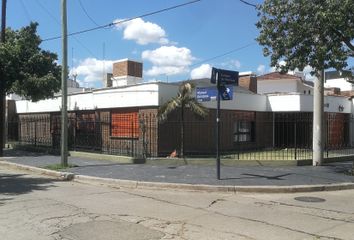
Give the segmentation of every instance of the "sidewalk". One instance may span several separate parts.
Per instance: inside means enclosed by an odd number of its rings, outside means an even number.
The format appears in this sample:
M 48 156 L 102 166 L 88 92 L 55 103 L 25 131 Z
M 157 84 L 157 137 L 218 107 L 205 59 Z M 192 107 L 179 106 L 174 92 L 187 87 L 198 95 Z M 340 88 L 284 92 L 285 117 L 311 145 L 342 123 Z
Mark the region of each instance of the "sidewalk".
M 69 163 L 77 165 L 77 167 L 66 169 L 65 171 L 80 175 L 85 175 L 94 177 L 148 182 L 187 184 L 197 184 L 217 186 L 240 186 L 244 187 L 251 186 L 278 187 L 306 185 L 326 185 L 348 183 L 354 185 L 354 177 L 348 174 L 352 166 L 352 162 L 333 163 L 318 167 L 306 166 L 292 166 L 274 167 L 254 166 L 250 167 L 244 166 L 221 166 L 221 180 L 216 180 L 216 171 L 215 166 L 172 165 L 131 164 L 121 164 L 113 161 L 74 157 L 69 157 Z M 60 156 L 45 155 L 33 153 L 17 151 L 7 151 L 2 160 L 14 163 L 38 167 L 44 167 L 51 164 L 56 164 L 60 163 Z

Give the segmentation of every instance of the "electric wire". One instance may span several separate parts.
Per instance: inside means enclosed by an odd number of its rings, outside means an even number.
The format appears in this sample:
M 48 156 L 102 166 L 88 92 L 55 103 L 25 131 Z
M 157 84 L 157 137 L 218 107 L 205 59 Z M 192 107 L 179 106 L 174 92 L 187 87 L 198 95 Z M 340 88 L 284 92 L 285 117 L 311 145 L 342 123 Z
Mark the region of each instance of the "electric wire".
M 241 2 L 249 6 L 251 6 L 255 8 L 257 8 L 257 5 L 255 4 L 250 3 L 244 0 L 238 0 Z
M 92 23 L 97 26 L 100 26 L 88 13 L 83 4 L 81 0 L 78 1 L 81 8 L 85 14 Z
M 39 0 L 36 0 L 37 4 L 46 12 L 48 16 L 52 18 L 52 20 L 56 22 L 60 27 L 61 25 L 61 24 L 57 18 L 42 4 L 41 4 Z M 98 59 L 96 55 L 87 47 L 77 38 L 74 35 L 74 40 L 84 49 L 92 56 L 96 58 L 97 59 Z M 43 39 L 42 42 L 44 41 Z
M 197 63 L 192 64 L 190 67 L 194 67 L 201 64 L 208 62 L 209 62 L 218 58 L 220 58 L 233 53 L 249 47 L 253 45 L 257 45 L 256 44 L 254 41 L 253 43 L 249 43 L 245 45 L 234 49 L 223 53 L 209 58 L 204 60 Z
M 178 8 L 188 5 L 196 3 L 201 1 L 203 0 L 194 0 L 188 2 L 162 9 L 144 14 L 137 16 L 125 19 L 118 21 L 116 21 L 103 25 L 92 28 L 74 32 L 67 34 L 67 36 L 72 36 L 81 34 L 97 30 L 105 28 L 107 28 L 123 23 L 131 21 L 138 18 L 142 18 L 160 13 L 172 10 Z M 42 40 L 44 41 L 49 41 L 59 39 L 63 36 L 55 36 L 57 37 L 53 37 Z
M 32 20 L 31 16 L 28 11 L 27 8 L 24 3 L 23 0 L 20 0 L 20 4 L 21 4 L 27 19 L 31 22 Z

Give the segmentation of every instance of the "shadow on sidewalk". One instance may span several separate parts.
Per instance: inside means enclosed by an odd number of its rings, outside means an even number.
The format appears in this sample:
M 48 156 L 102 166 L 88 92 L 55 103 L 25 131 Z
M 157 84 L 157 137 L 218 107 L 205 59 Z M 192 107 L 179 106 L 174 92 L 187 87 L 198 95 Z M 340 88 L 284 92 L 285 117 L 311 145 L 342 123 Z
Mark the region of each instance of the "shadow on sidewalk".
M 51 187 L 55 187 L 53 183 L 57 180 L 46 178 L 39 178 L 29 177 L 28 175 L 24 174 L 10 174 L 0 173 L 0 194 L 7 195 L 17 195 L 29 193 L 36 190 L 46 190 Z M 2 199 L 0 197 L 0 206 L 1 204 Z
M 23 150 L 13 149 L 4 149 L 3 154 L 4 157 L 37 157 L 41 156 L 48 155 L 48 153 L 38 152 L 27 151 Z

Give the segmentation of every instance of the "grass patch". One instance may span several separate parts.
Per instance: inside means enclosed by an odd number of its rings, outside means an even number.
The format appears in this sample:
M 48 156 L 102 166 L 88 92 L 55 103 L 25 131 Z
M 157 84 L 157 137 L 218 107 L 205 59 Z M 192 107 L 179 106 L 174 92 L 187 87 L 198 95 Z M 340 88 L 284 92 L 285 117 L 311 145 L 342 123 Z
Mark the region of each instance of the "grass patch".
M 66 167 L 61 164 L 50 164 L 52 165 L 48 165 L 44 167 L 46 169 L 58 171 L 56 170 L 62 170 L 70 168 L 78 167 L 77 165 L 73 164 L 68 164 L 68 166 L 66 166 Z

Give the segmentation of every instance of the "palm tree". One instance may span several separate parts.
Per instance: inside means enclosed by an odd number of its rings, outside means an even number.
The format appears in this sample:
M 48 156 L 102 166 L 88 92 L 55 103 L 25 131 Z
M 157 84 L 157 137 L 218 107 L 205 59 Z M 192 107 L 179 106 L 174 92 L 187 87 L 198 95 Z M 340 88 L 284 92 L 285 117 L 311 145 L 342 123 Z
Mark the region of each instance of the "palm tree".
M 196 100 L 192 95 L 192 93 L 195 88 L 194 84 L 190 82 L 184 82 L 179 86 L 179 90 L 176 97 L 173 97 L 159 108 L 158 115 L 159 122 L 163 122 L 167 120 L 168 115 L 172 112 L 177 111 L 175 110 L 180 109 L 180 141 L 181 139 L 180 148 L 180 157 L 184 157 L 184 111 L 186 107 L 190 109 L 193 113 L 199 116 L 205 118 L 208 114 L 208 109 Z

